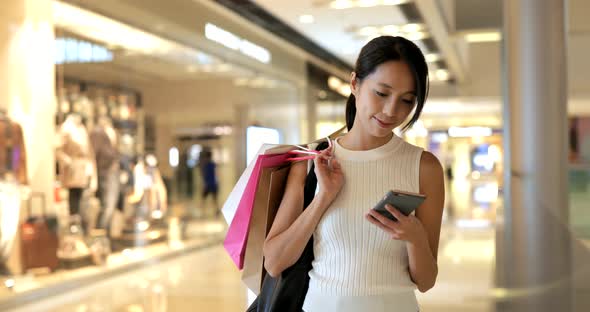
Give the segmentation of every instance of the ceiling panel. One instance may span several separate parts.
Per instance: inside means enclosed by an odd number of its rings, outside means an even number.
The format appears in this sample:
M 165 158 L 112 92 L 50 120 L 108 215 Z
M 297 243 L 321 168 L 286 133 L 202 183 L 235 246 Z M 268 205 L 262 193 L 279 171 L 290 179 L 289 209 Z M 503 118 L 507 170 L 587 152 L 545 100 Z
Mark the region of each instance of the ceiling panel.
M 316 1 L 308 0 L 299 1 L 285 0 L 255 0 L 254 2 L 273 14 L 287 24 L 311 39 L 311 40 L 352 65 L 355 61 L 358 53 L 362 47 L 368 40 L 363 38 L 357 38 L 353 33 L 349 32 L 350 29 L 374 25 L 402 25 L 408 22 L 398 6 L 387 6 L 360 8 L 339 10 L 333 9 L 326 5 L 315 5 Z M 301 23 L 298 18 L 303 15 L 313 15 L 314 23 L 307 24 Z

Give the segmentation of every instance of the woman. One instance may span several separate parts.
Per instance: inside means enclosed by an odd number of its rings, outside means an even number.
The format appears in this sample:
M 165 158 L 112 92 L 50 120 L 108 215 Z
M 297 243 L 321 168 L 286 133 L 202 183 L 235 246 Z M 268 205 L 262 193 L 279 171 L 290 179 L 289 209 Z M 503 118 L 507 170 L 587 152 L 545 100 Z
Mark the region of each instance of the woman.
M 428 69 L 423 54 L 415 44 L 401 37 L 382 36 L 372 40 L 361 50 L 350 83 L 352 92 L 347 103 L 346 112 L 347 134 L 335 140 L 332 149 L 323 151 L 314 161 L 319 190 L 310 205 L 303 211 L 303 190 L 307 166 L 306 162 L 294 163 L 289 174 L 285 193 L 275 220 L 264 244 L 265 268 L 271 276 L 278 276 L 298 259 L 311 236 L 314 241 L 314 254 L 313 269 L 309 272 L 310 282 L 303 309 L 307 312 L 326 311 L 419 311 L 414 289 L 425 292 L 434 286 L 438 272 L 437 255 L 444 198 L 444 182 L 442 166 L 432 154 L 406 142 L 392 132 L 410 118 L 403 129 L 409 128 L 418 120 L 428 93 Z M 426 199 L 413 215 L 405 216 L 391 206 L 386 208 L 399 220 L 395 222 L 370 209 L 392 188 L 426 195 Z

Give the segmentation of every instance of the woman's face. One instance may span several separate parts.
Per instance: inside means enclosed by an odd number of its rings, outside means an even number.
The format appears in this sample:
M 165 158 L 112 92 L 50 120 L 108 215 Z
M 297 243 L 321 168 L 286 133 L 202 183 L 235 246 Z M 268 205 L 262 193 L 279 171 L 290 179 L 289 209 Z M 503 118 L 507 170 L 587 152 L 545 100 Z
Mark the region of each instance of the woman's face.
M 389 61 L 378 66 L 374 72 L 366 77 L 361 81 L 357 79 L 355 73 L 352 74 L 351 81 L 351 85 L 352 93 L 355 95 L 357 112 L 355 117 L 354 126 L 361 126 L 363 131 L 375 137 L 384 137 L 391 134 L 392 130 L 402 124 L 407 118 L 413 109 L 416 101 L 416 93 L 414 77 L 409 67 L 405 62 L 399 61 Z

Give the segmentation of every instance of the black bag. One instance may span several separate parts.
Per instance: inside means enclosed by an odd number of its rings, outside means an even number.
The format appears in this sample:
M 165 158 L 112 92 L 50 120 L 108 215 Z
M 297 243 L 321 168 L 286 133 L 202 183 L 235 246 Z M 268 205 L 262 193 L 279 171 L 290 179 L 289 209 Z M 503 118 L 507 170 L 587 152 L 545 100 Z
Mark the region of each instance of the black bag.
M 248 307 L 247 312 L 301 312 L 302 308 L 307 292 L 309 284 L 309 272 L 312 268 L 312 262 L 314 258 L 313 251 L 313 236 L 308 242 L 303 251 L 299 259 L 290 267 L 284 270 L 280 277 L 275 278 L 267 274 L 265 275 L 260 293 L 253 303 Z M 317 184 L 317 178 L 314 171 L 313 164 L 306 178 L 304 189 L 304 209 L 309 205 L 314 198 Z M 322 150 L 328 147 L 328 142 L 321 142 L 315 150 Z

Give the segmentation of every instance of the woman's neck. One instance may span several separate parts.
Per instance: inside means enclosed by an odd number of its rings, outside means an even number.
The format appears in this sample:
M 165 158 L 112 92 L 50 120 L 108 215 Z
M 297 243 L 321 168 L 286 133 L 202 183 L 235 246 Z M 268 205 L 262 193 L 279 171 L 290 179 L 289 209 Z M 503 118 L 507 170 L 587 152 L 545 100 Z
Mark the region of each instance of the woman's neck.
M 339 142 L 341 146 L 349 150 L 358 151 L 375 149 L 389 142 L 394 134 L 389 135 L 385 137 L 376 137 L 371 135 L 358 127 L 353 126 L 353 128 L 340 139 Z

